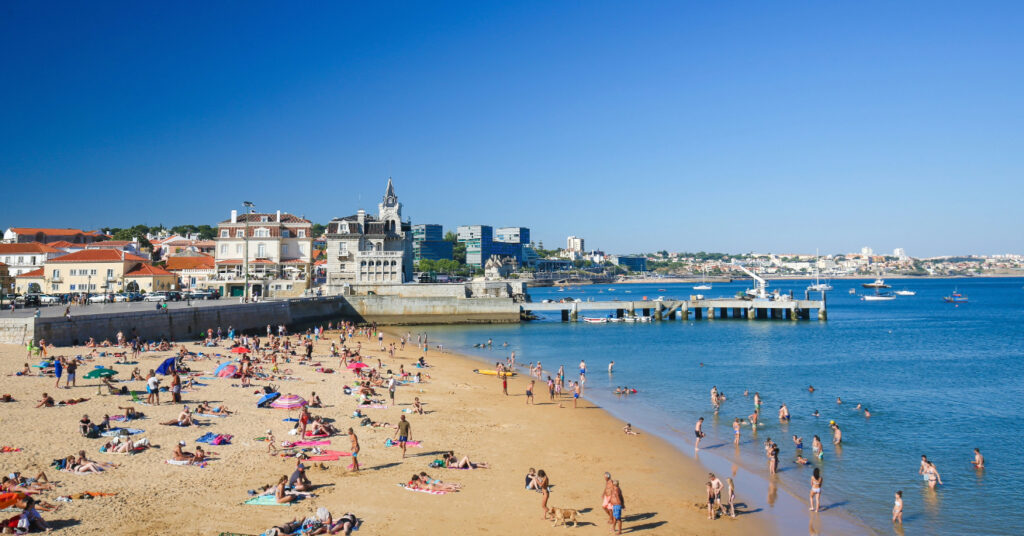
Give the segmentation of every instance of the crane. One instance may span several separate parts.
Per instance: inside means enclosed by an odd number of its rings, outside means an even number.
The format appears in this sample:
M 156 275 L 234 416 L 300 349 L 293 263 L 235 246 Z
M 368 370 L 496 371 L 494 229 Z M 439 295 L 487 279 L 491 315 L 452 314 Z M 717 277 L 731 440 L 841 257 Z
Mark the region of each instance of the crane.
M 742 265 L 734 262 L 733 265 L 752 277 L 755 283 L 755 289 L 748 290 L 747 294 L 752 295 L 757 298 L 763 299 L 767 299 L 767 295 L 766 291 L 767 281 Z

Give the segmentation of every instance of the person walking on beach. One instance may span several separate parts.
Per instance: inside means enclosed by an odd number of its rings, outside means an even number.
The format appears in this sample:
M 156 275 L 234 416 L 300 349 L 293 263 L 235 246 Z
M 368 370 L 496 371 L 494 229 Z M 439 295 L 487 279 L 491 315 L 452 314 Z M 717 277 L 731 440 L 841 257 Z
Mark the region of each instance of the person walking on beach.
M 407 442 L 411 436 L 411 427 L 404 414 L 400 416 L 400 420 L 398 424 L 396 438 L 398 443 L 402 450 L 402 459 L 406 457 Z
M 612 529 L 617 534 L 622 535 L 622 511 L 624 508 L 624 498 L 618 480 L 614 480 L 611 495 L 610 503 L 612 507 L 612 514 L 614 521 Z
M 545 520 L 549 519 L 549 513 L 547 505 L 549 497 L 549 489 L 550 483 L 545 471 L 542 469 L 537 472 L 536 480 L 538 488 L 542 494 L 542 508 L 544 516 L 543 519 Z
M 526 391 L 526 404 L 528 405 L 533 404 L 534 400 L 534 394 L 535 380 L 531 379 L 530 383 Z
M 65 387 L 69 389 L 73 386 L 76 386 L 76 372 L 78 365 L 76 358 L 72 358 L 67 361 L 65 368 L 66 380 Z
M 702 429 L 704 418 L 700 417 L 697 421 L 695 425 L 695 450 L 699 450 L 699 445 L 701 440 L 705 435 Z
M 574 407 L 573 405 L 574 409 L 578 407 L 578 400 L 580 396 L 581 392 L 580 384 L 575 382 L 573 395 L 574 399 L 573 401 Z
M 351 443 L 350 449 L 353 462 L 352 463 L 352 468 L 353 472 L 359 472 L 358 454 L 360 449 L 358 439 L 352 427 L 348 428 L 348 435 L 350 439 Z
M 391 405 L 394 406 L 395 404 L 395 394 L 397 386 L 397 381 L 393 375 L 388 382 L 388 386 L 389 396 L 391 401 Z
M 608 524 L 614 525 L 615 521 L 611 504 L 611 498 L 614 487 L 614 485 L 609 472 L 604 473 L 605 485 L 602 496 L 602 508 L 608 516 Z
M 892 512 L 892 522 L 895 523 L 902 524 L 903 508 L 902 489 L 895 492 L 894 504 Z
M 811 487 L 809 499 L 810 505 L 809 510 L 816 512 L 818 512 L 820 508 L 820 500 L 821 488 L 823 483 L 823 479 L 820 473 L 820 468 L 815 467 L 811 479 Z

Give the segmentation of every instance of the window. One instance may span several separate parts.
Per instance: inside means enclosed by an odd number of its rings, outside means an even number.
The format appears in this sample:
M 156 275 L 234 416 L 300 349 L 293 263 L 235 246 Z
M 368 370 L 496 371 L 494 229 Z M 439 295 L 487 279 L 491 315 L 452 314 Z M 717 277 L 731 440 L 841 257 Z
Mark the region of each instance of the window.
M 109 278 L 113 278 L 114 276 L 114 270 L 112 269 L 107 269 L 106 277 Z
M 91 269 L 89 275 L 93 276 L 97 275 L 97 270 L 95 269 Z
M 58 269 L 54 269 L 52 275 L 52 279 L 60 279 L 60 270 Z
M 343 256 L 348 254 L 347 249 L 347 243 L 343 242 L 339 242 L 339 255 Z
M 236 232 L 236 237 L 240 238 L 244 238 L 245 234 L 244 233 L 244 229 L 238 229 Z
M 260 218 L 260 222 L 267 222 L 269 221 L 268 216 L 264 215 L 261 215 Z
M 223 238 L 228 238 L 229 236 L 229 230 L 225 229 L 222 229 L 220 235 Z
M 24 262 L 24 258 L 23 256 L 19 256 L 18 258 L 18 262 L 19 264 L 23 264 Z
M 299 229 L 297 232 L 297 236 L 300 238 L 305 238 L 306 236 L 306 231 L 303 229 Z
M 75 284 L 71 284 L 70 286 L 70 290 L 73 291 L 77 290 L 76 289 L 76 285 Z
M 221 244 L 220 249 L 220 253 L 223 255 L 227 254 L 227 244 Z
M 257 247 L 257 258 L 265 258 L 266 256 L 266 245 L 263 243 L 259 243 Z
M 69 275 L 72 276 L 76 276 L 77 271 L 74 269 L 70 269 L 69 271 Z M 56 275 L 55 276 L 56 278 Z
M 255 237 L 261 237 L 265 238 L 270 236 L 270 230 L 267 228 L 256 228 L 253 235 Z
M 236 244 L 235 253 L 237 254 L 241 254 L 242 250 L 242 245 L 240 244 Z
M 89 284 L 89 290 L 95 290 L 96 286 L 96 284 Z
M 58 291 L 59 289 L 59 285 L 56 283 L 52 283 L 51 286 L 51 291 Z
M 283 229 L 281 232 L 281 237 L 284 238 L 290 238 L 290 231 L 287 229 Z
M 281 247 L 281 257 L 284 258 L 288 253 L 288 245 L 286 244 L 282 244 Z

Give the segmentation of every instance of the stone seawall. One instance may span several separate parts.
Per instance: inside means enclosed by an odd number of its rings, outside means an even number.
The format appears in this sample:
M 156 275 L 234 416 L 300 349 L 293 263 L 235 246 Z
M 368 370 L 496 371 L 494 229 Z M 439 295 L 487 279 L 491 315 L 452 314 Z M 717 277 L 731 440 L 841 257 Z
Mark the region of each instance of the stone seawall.
M 401 298 L 393 296 L 354 296 L 348 298 L 343 314 L 346 318 L 389 325 L 402 324 L 445 324 L 468 323 L 514 323 L 520 321 L 520 306 L 510 298 L 482 298 L 464 299 L 439 297 L 427 298 Z
M 330 297 L 304 298 L 247 304 L 230 304 L 202 307 L 172 308 L 165 311 L 143 310 L 129 312 L 76 314 L 69 320 L 62 317 L 20 318 L 0 319 L 0 344 L 25 344 L 30 339 L 44 339 L 56 345 L 83 344 L 90 338 L 115 340 L 118 330 L 129 338 L 137 335 L 146 340 L 168 339 L 172 341 L 191 340 L 199 337 L 207 329 L 220 327 L 226 331 L 230 326 L 239 331 L 262 331 L 266 325 L 301 325 L 345 319 L 360 322 L 376 322 L 383 325 L 392 324 L 510 323 L 519 321 L 520 306 L 510 298 L 474 298 L 436 297 L 414 298 L 391 296 L 334 296 Z

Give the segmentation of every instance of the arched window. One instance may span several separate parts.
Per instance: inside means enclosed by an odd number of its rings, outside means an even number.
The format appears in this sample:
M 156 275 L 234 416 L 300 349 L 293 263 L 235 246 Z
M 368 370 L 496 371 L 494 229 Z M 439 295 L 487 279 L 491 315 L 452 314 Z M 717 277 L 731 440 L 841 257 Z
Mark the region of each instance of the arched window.
M 377 243 L 375 246 L 376 251 L 382 251 L 382 243 Z

